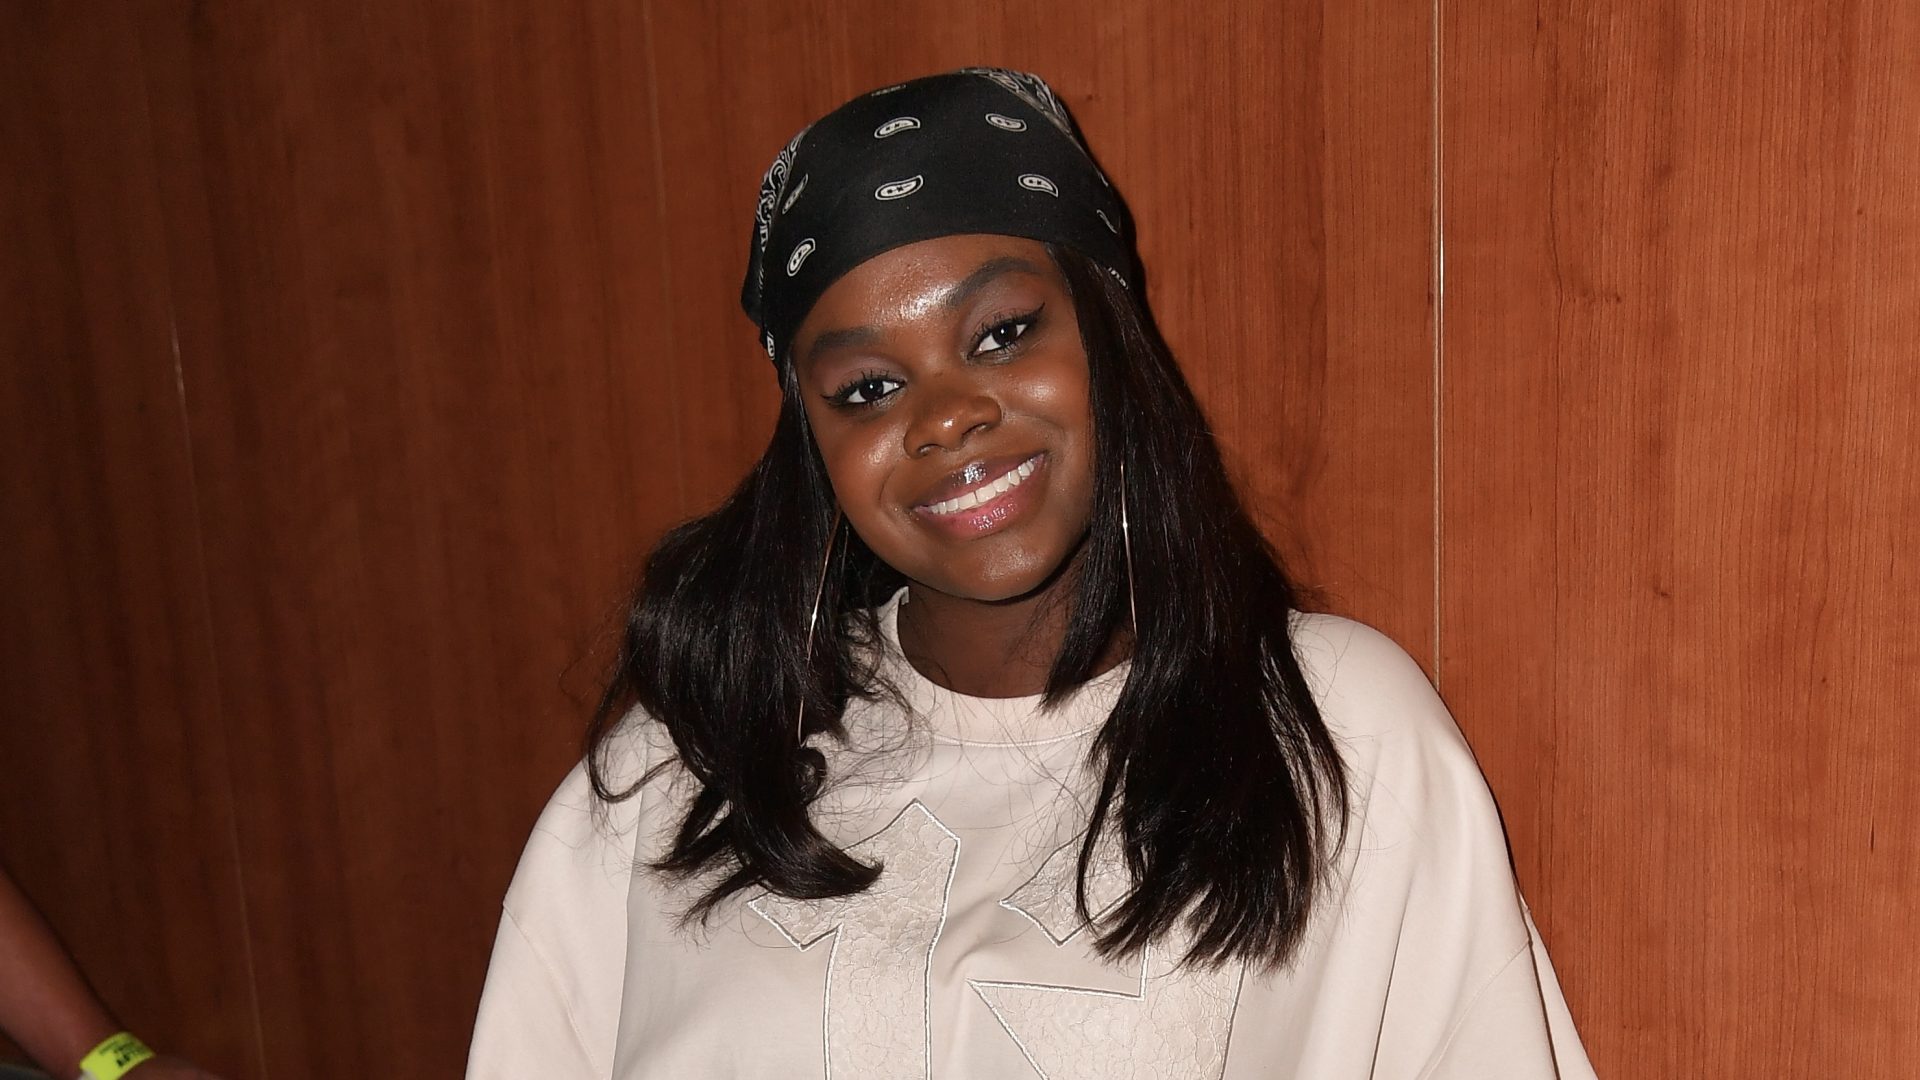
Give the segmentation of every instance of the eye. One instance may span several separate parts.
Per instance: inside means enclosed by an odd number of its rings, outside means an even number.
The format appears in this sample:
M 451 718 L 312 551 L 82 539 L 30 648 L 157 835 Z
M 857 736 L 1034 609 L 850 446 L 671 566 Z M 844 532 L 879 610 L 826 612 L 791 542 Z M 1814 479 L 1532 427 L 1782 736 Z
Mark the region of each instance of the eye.
M 863 373 L 828 397 L 832 403 L 842 406 L 861 406 L 873 404 L 896 392 L 902 383 L 897 379 L 873 373 Z
M 973 355 L 1000 351 L 1009 348 L 1033 328 L 1038 321 L 1039 309 L 1033 312 L 1000 321 L 991 326 L 983 333 L 974 350 Z

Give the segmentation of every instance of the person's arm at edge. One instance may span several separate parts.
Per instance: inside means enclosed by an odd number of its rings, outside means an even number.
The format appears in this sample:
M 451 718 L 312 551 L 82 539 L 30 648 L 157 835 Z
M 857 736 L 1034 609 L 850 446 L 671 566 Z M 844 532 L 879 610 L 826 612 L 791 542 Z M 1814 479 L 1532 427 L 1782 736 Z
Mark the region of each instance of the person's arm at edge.
M 103 1041 L 119 1032 L 121 1027 L 92 990 L 50 926 L 7 873 L 0 866 L 0 1028 L 48 1071 L 59 1077 L 79 1072 L 82 1059 Z M 135 1066 L 128 1074 L 143 1080 L 214 1080 L 210 1074 L 178 1058 L 160 1055 Z
M 103 1040 L 121 1030 L 83 978 L 47 922 L 4 870 L 0 867 L 0 1028 L 44 1068 L 57 1073 L 76 1071 L 82 1058 Z

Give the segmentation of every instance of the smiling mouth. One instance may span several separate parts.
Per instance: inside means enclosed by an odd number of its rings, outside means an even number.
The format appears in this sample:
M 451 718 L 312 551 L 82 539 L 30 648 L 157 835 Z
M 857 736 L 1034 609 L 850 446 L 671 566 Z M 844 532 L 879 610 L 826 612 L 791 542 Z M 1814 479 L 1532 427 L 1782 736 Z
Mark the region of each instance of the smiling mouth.
M 1037 470 L 1044 452 L 1033 455 L 990 481 L 952 498 L 924 505 L 920 508 L 936 516 L 947 516 L 961 513 L 991 502 L 1021 485 Z

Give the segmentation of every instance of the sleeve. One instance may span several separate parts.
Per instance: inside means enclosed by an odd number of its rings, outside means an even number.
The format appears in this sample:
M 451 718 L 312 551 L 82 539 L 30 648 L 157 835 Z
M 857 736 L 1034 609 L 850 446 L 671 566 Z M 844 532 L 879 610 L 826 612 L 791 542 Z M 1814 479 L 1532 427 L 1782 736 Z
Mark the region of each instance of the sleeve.
M 1543 944 L 1529 915 L 1525 916 L 1530 943 L 1515 953 L 1474 999 L 1429 1075 L 1429 1080 L 1483 1080 L 1488 1077 L 1511 1076 L 1551 1078 L 1558 1080 L 1597 1080 L 1577 1034 Z M 1527 1052 L 1516 1060 L 1512 1035 L 1517 1030 L 1534 1034 L 1524 1042 Z
M 573 769 L 549 801 L 533 831 L 509 887 L 483 990 L 467 1064 L 467 1080 L 603 1080 L 610 1075 L 625 976 L 627 892 L 636 861 L 634 844 L 643 792 L 608 806 L 593 795 L 584 762 Z M 637 739 L 628 739 L 608 758 L 616 785 L 643 776 L 645 761 Z
M 1344 749 L 1363 822 L 1347 934 L 1360 938 L 1352 955 L 1381 973 L 1375 1075 L 1450 1080 L 1594 1080 L 1545 950 L 1518 891 L 1498 811 L 1477 762 L 1444 703 L 1416 663 L 1391 639 L 1357 622 L 1322 616 L 1301 627 L 1302 658 L 1320 692 L 1323 713 Z
M 1595 1080 L 1594 1070 L 1586 1054 L 1542 938 L 1523 903 L 1523 912 L 1529 933 L 1531 954 L 1545 1006 L 1555 1060 L 1561 1080 Z
M 522 930 L 509 909 L 503 915 L 490 960 L 467 1067 L 468 1080 L 501 1080 L 536 1077 L 605 1078 L 610 1068 L 596 1065 L 572 1013 L 573 1003 L 547 960 Z

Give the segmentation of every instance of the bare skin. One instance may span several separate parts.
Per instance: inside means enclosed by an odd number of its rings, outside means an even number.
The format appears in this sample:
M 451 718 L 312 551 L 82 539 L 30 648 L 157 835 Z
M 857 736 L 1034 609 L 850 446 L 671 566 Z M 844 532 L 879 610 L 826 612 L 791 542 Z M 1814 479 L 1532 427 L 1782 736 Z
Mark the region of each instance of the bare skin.
M 48 1071 L 58 1076 L 75 1073 L 82 1058 L 103 1040 L 121 1030 L 85 982 L 44 920 L 4 871 L 0 869 L 0 1027 Z M 147 1060 L 126 1074 L 138 1080 L 216 1080 L 211 1075 L 180 1059 L 162 1056 Z
M 1088 364 L 1067 284 L 1041 243 L 998 235 L 960 235 L 924 241 L 877 255 L 836 280 L 813 307 L 794 336 L 793 352 L 810 425 L 846 519 L 870 549 L 911 581 L 900 619 L 901 648 L 918 670 L 954 691 L 986 698 L 1039 694 L 1066 632 L 1069 592 L 1092 514 L 1094 447 L 1088 399 Z M 1097 666 L 1110 668 L 1125 652 L 1115 641 Z

